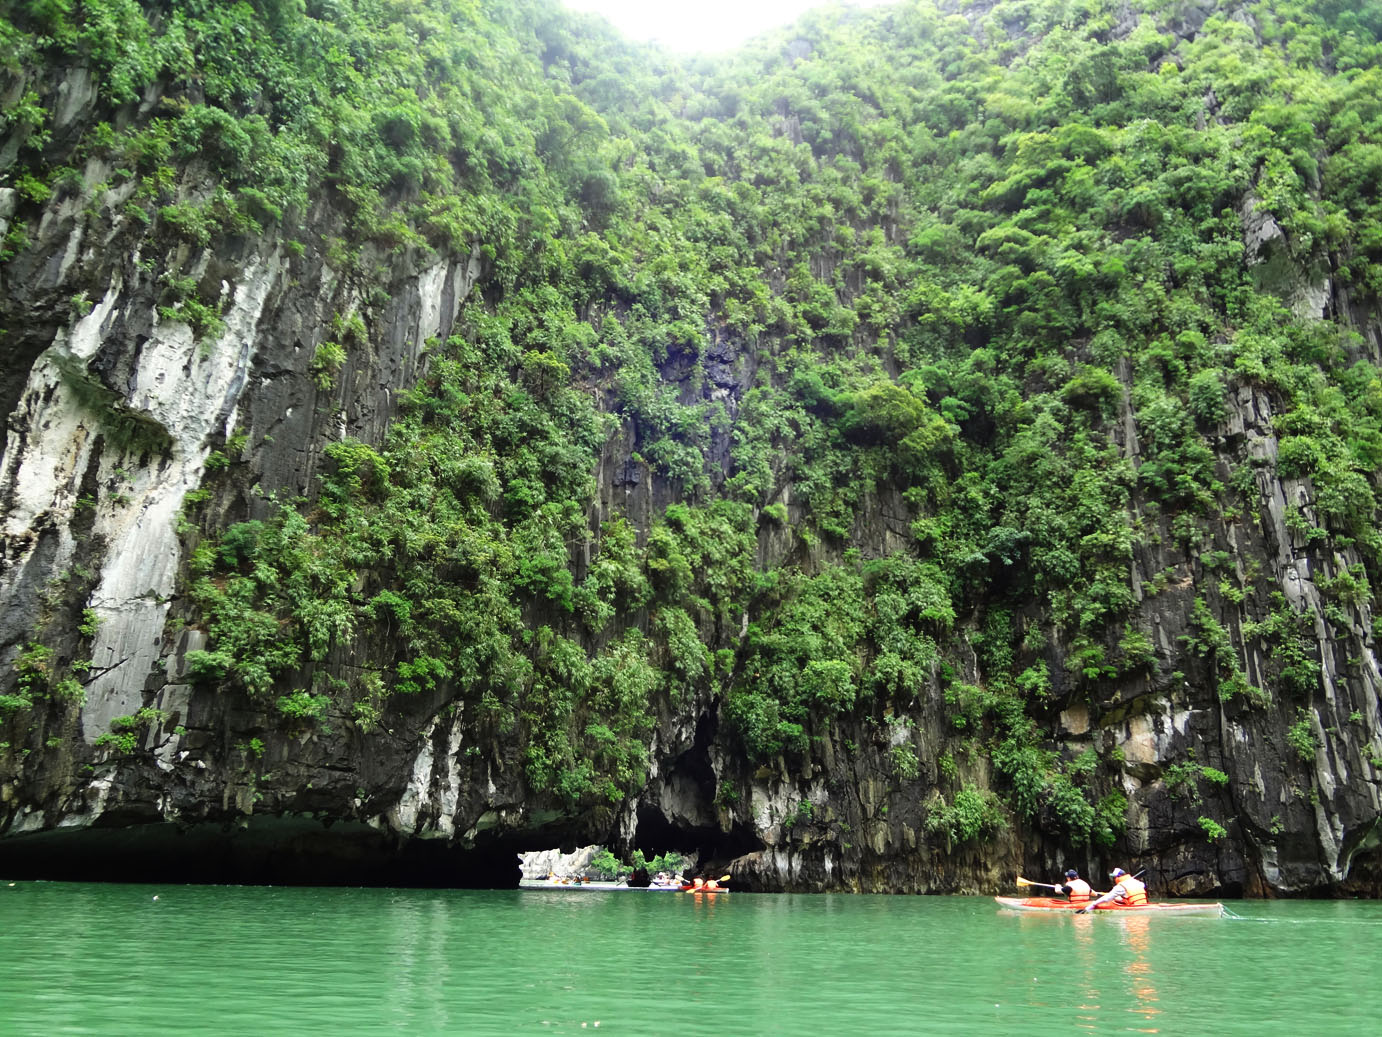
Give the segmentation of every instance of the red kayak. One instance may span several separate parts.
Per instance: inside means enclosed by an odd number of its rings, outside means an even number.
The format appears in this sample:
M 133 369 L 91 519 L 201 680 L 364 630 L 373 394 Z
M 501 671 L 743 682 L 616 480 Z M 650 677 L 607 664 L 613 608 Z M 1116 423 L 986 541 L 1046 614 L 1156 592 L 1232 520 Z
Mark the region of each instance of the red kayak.
M 685 884 L 680 888 L 683 892 L 715 894 L 727 894 L 730 889 L 717 885 L 701 885 Z
M 1196 903 L 1151 903 L 1137 906 L 1129 905 L 1103 904 L 1093 910 L 1101 914 L 1108 913 L 1167 916 L 1220 916 L 1225 913 L 1221 903 L 1215 902 Z M 998 896 L 994 898 L 1001 908 L 1022 912 L 1071 913 L 1086 905 L 1059 898 L 1039 897 L 1022 898 Z

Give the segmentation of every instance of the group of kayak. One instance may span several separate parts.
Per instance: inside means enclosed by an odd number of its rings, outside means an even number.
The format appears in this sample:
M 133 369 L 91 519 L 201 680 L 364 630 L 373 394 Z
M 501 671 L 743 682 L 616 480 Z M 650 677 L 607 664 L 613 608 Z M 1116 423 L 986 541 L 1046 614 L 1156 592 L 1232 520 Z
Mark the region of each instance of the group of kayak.
M 1036 882 L 1019 877 L 1017 885 L 1046 888 L 1053 891 L 1053 895 L 1044 897 L 995 897 L 1002 908 L 1021 911 L 1083 913 L 1112 911 L 1151 914 L 1200 915 L 1219 915 L 1224 912 L 1220 903 L 1150 903 L 1145 883 L 1136 875 L 1130 875 L 1121 868 L 1114 868 L 1109 877 L 1115 884 L 1106 892 L 1097 892 L 1073 869 L 1067 870 L 1064 883 L 1056 884 Z

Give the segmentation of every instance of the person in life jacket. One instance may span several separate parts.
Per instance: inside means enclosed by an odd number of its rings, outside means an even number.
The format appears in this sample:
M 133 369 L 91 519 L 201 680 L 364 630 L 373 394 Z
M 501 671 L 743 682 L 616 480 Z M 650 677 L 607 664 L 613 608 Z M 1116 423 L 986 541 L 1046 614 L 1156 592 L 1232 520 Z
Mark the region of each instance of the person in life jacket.
M 1093 893 L 1089 884 L 1079 877 L 1077 870 L 1071 868 L 1065 872 L 1065 883 L 1055 888 L 1066 895 L 1071 903 L 1084 903 L 1089 901 Z
M 1076 913 L 1085 913 L 1105 903 L 1111 903 L 1121 906 L 1141 906 L 1149 903 L 1145 885 L 1139 879 L 1127 874 L 1122 868 L 1114 868 L 1110 875 L 1116 884 L 1109 892 L 1102 894 L 1099 898 L 1079 909 Z

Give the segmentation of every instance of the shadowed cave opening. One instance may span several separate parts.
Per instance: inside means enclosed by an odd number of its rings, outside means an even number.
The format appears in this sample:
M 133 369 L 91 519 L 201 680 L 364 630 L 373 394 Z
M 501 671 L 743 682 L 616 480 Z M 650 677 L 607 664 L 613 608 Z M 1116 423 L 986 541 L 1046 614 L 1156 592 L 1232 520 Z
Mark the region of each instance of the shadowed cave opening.
M 0 878 L 147 883 L 342 886 L 382 886 L 427 888 L 517 888 L 520 876 L 516 849 L 508 845 L 468 849 L 424 839 L 401 840 L 358 822 L 338 822 L 328 826 L 311 818 L 252 817 L 245 823 L 228 826 L 210 824 L 185 827 L 162 823 L 47 831 L 0 840 Z
M 328 826 L 309 818 L 254 817 L 244 824 L 183 826 L 167 823 L 54 830 L 0 839 L 0 879 L 146 883 L 506 889 L 518 888 L 521 876 L 519 852 L 533 847 L 509 843 L 466 849 L 437 840 L 401 839 L 356 822 L 338 822 Z M 650 858 L 674 848 L 692 864 L 723 869 L 735 855 L 761 845 L 748 834 L 676 831 L 655 811 L 640 815 L 638 848 Z

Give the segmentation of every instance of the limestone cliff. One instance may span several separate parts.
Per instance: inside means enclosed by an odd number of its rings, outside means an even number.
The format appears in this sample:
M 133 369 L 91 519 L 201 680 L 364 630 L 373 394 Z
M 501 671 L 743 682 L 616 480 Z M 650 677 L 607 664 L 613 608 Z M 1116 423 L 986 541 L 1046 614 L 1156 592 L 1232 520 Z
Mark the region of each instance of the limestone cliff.
M 0 276 L 4 445 L 0 461 L 0 692 L 0 873 L 77 877 L 465 884 L 516 883 L 516 851 L 591 844 L 690 851 L 751 890 L 998 891 L 1016 875 L 1137 862 L 1162 892 L 1186 895 L 1378 895 L 1382 886 L 1382 686 L 1375 652 L 1371 547 L 1299 463 L 1280 463 L 1290 394 L 1239 364 L 1195 437 L 1216 503 L 1190 518 L 1148 475 L 1169 453 L 1137 392 L 1142 359 L 1099 357 L 1097 333 L 1071 335 L 1056 360 L 1028 366 L 1022 391 L 1053 390 L 1107 445 L 1127 548 L 1108 547 L 1122 610 L 1098 638 L 1027 589 L 1036 524 L 956 565 L 948 619 L 914 619 L 937 654 L 887 695 L 811 712 L 791 746 L 758 753 L 728 700 L 763 656 L 754 641 L 787 607 L 772 587 L 714 601 L 689 570 L 681 599 L 630 596 L 614 619 L 581 627 L 534 576 L 515 577 L 518 652 L 551 669 L 538 642 L 554 628 L 596 655 L 635 635 L 664 675 L 638 701 L 641 764 L 627 781 L 573 793 L 538 778 L 545 712 L 565 708 L 531 672 L 517 678 L 508 714 L 451 671 L 417 680 L 398 608 L 371 604 L 385 591 L 417 596 L 394 558 L 361 563 L 340 592 L 354 610 L 307 653 L 272 671 L 272 693 L 206 667 L 219 648 L 198 579 L 224 584 L 242 560 L 206 569 L 228 531 L 293 512 L 308 526 L 339 521 L 322 481 L 342 469 L 333 444 L 383 450 L 404 399 L 440 367 L 438 343 L 483 335 L 481 318 L 550 276 L 505 259 L 482 233 L 444 247 L 402 234 L 360 240 L 355 198 L 342 190 L 314 192 L 295 229 L 267 220 L 199 239 L 176 222 L 182 209 L 211 204 L 228 179 L 201 156 L 182 161 L 154 219 L 135 211 L 140 178 L 117 175 L 118 157 L 81 144 L 103 124 L 138 128 L 196 104 L 195 87 L 158 79 L 133 100 L 113 101 L 90 64 L 35 63 L 6 73 L 7 107 L 25 97 L 48 115 L 42 144 L 15 118 L 0 142 L 0 234 L 10 245 Z M 722 290 L 682 323 L 698 341 L 663 341 L 651 354 L 656 393 L 698 417 L 679 427 L 595 361 L 566 368 L 603 436 L 567 562 L 577 585 L 613 554 L 610 522 L 628 521 L 651 579 L 669 570 L 654 532 L 677 507 L 728 497 L 760 418 L 762 387 L 804 393 L 795 345 L 810 324 L 822 357 L 879 351 L 878 368 L 903 385 L 905 328 L 957 322 L 951 347 L 978 354 L 999 340 L 998 320 L 962 326 L 947 305 L 868 321 L 871 278 L 837 242 L 871 233 L 863 217 L 823 233 L 806 275 L 865 315 L 843 332 L 807 311 L 802 325 L 736 327 Z M 762 493 L 751 505 L 752 570 L 806 574 L 924 550 L 936 504 L 899 477 L 859 478 L 845 526 L 833 526 L 796 457 L 816 446 L 785 420 L 770 434 Z M 1382 368 L 1382 321 L 1375 295 L 1339 279 L 1351 248 L 1305 254 L 1247 184 L 1233 199 L 1238 268 L 1305 325 L 1347 330 L 1336 369 Z M 830 404 L 846 446 L 907 450 L 861 418 L 864 390 Z M 585 301 L 582 324 L 635 320 L 633 275 Z M 1213 5 L 1183 6 L 1157 46 L 1186 64 Z M 878 205 L 877 249 L 923 232 L 912 201 Z M 997 436 L 976 404 L 934 435 L 987 450 Z M 1103 840 L 1086 806 L 1081 835 L 1059 797 L 1070 788 L 1118 814 Z M 596 173 L 581 173 L 584 233 L 608 218 Z M 763 291 L 793 300 L 800 275 L 768 256 Z M 784 93 L 773 137 L 812 151 Z M 1024 791 L 1025 764 L 1001 756 L 997 731 L 1039 764 L 1043 785 Z M 1015 715 L 1001 668 L 1041 676 Z M 1095 40 L 1132 38 L 1139 19 L 1122 7 L 1123 19 L 1091 30 Z M 1001 34 L 986 7 L 968 12 L 976 46 Z M 575 707 L 593 745 L 605 738 L 594 696 Z M 694 653 L 677 654 L 674 604 L 693 619 Z M 677 439 L 699 444 L 693 476 L 665 458 Z M 935 447 L 956 486 L 966 480 L 960 447 Z M 72 170 L 44 192 L 20 175 L 37 167 Z M 297 613 L 277 616 L 283 640 L 315 637 Z M 1137 203 L 1130 201 L 1110 239 L 1135 238 Z M 662 168 L 636 183 L 650 196 L 671 188 Z M 1014 189 L 994 178 L 983 203 L 1001 208 Z M 806 31 L 786 49 L 789 67 L 812 52 Z M 1080 372 L 1103 362 L 1111 379 L 1090 389 Z M 1225 5 L 1239 27 L 1255 25 L 1247 6 Z M 1196 118 L 1230 121 L 1210 96 Z M 994 96 L 990 123 L 1020 103 Z M 860 654 L 866 671 L 886 654 L 881 643 Z M 417 193 L 393 185 L 400 210 Z

